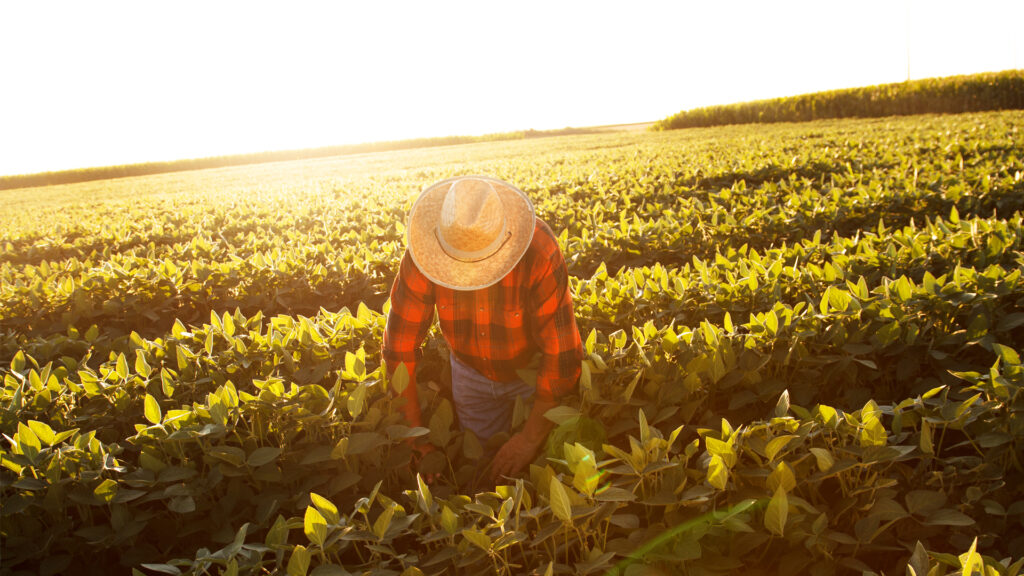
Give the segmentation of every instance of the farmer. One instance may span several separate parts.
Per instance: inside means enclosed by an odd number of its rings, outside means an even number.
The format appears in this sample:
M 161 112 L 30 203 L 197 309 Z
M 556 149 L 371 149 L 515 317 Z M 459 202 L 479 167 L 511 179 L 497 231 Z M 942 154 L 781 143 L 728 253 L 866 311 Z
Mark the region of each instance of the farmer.
M 565 262 L 551 229 L 535 215 L 530 199 L 513 185 L 494 178 L 476 176 L 447 179 L 430 186 L 419 195 L 410 212 L 407 233 L 408 244 L 390 294 L 391 306 L 383 338 L 383 357 L 390 374 L 403 362 L 411 379 L 401 396 L 407 400 L 402 409 L 412 426 L 423 425 L 414 376 L 421 345 L 437 311 L 441 330 L 451 351 L 452 396 L 461 425 L 484 442 L 500 432 L 509 432 L 516 398 L 533 399 L 533 407 L 522 429 L 511 436 L 498 450 L 491 464 L 490 480 L 519 474 L 536 456 L 553 425 L 543 415 L 575 388 L 581 370 L 582 346 L 573 311 Z M 536 387 L 522 380 L 517 371 L 536 369 Z

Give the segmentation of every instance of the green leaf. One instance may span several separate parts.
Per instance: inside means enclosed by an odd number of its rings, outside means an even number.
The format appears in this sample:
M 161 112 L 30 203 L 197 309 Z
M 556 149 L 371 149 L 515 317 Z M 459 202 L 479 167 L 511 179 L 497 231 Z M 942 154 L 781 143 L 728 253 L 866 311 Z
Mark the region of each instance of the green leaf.
M 822 404 L 817 407 L 822 420 L 825 425 L 834 427 L 838 422 L 839 418 L 836 409 Z
M 769 461 L 773 461 L 781 450 L 790 442 L 799 437 L 795 435 L 784 435 L 773 439 L 768 443 L 765 449 L 765 454 Z
M 111 479 L 106 479 L 94 489 L 94 495 L 102 501 L 108 503 L 112 502 L 117 494 L 118 488 L 117 482 Z
M 820 471 L 825 472 L 829 471 L 834 465 L 835 461 L 831 453 L 822 448 L 815 447 L 809 449 L 816 459 L 817 465 Z
M 465 539 L 475 546 L 486 552 L 490 551 L 491 541 L 489 537 L 484 533 L 474 529 L 464 529 L 461 533 Z
M 148 393 L 147 393 L 144 400 L 144 415 L 147 421 L 148 421 L 152 424 L 160 424 L 162 417 L 162 412 L 158 402 L 155 397 Z
M 407 366 L 404 362 L 400 362 L 392 374 L 390 380 L 391 385 L 396 393 L 399 395 L 403 394 L 410 382 L 410 378 Z
M 235 331 L 235 327 L 232 316 L 231 317 L 226 310 L 223 314 L 221 323 L 223 332 L 229 337 L 234 335 Z
M 764 321 L 765 327 L 767 327 L 771 335 L 776 335 L 778 331 L 779 321 L 777 316 L 774 310 L 771 310 L 764 315 Z
M 47 446 L 51 446 L 57 443 L 57 436 L 49 425 L 35 420 L 28 420 L 28 426 L 41 443 Z
M 578 418 L 581 414 L 577 409 L 567 406 L 557 406 L 544 413 L 544 417 L 558 425 L 560 425 L 575 418 Z
M 458 520 L 455 514 L 448 506 L 444 506 L 441 513 L 441 526 L 448 534 L 453 534 L 457 531 L 458 525 Z
M 796 479 L 793 471 L 786 462 L 780 462 L 768 477 L 767 483 L 768 489 L 774 491 L 780 488 L 788 492 L 795 488 L 796 484 Z
M 146 379 L 152 374 L 152 369 L 146 360 L 144 351 L 140 349 L 136 350 L 135 371 Z
M 923 419 L 921 425 L 920 449 L 924 454 L 934 455 L 933 437 L 930 423 L 926 420 Z
M 129 372 L 127 361 L 123 353 L 120 353 L 117 358 L 115 372 L 119 375 L 122 380 L 127 379 Z
M 713 454 L 709 462 L 707 477 L 708 482 L 714 487 L 720 490 L 725 490 L 729 474 L 727 466 L 721 456 Z
M 551 479 L 549 490 L 549 494 L 550 506 L 554 515 L 566 524 L 572 524 L 572 519 L 571 504 L 565 488 L 558 479 Z
M 993 349 L 1000 357 L 1005 364 L 1016 365 L 1020 364 L 1020 359 L 1018 353 L 1013 349 L 998 343 L 993 343 Z
M 194 499 L 190 496 L 179 496 L 171 499 L 167 504 L 168 509 L 179 514 L 187 514 L 196 511 L 196 505 Z
M 26 363 L 26 359 L 25 355 L 23 351 L 19 350 L 12 359 L 10 365 L 11 371 L 15 373 L 19 373 L 23 371 L 25 367 Z
M 365 453 L 375 449 L 386 443 L 385 438 L 380 434 L 376 432 L 362 432 L 351 434 L 348 439 L 348 443 L 346 455 L 356 455 Z
M 277 548 L 282 546 L 287 542 L 289 529 L 288 528 L 287 522 L 283 516 L 279 514 L 275 520 L 265 539 L 265 545 L 271 548 Z
M 443 447 L 447 446 L 452 434 L 451 429 L 454 422 L 454 413 L 451 404 L 447 399 L 443 399 L 434 412 L 430 419 L 429 424 L 430 433 L 429 437 L 434 446 Z
M 783 488 L 779 487 L 775 492 L 766 509 L 764 520 L 764 526 L 772 533 L 780 536 L 784 536 L 784 530 L 788 515 L 788 498 L 786 492 Z
M 864 427 L 861 431 L 860 436 L 860 445 L 863 447 L 880 446 L 885 446 L 887 442 L 887 432 L 877 417 L 866 418 L 864 423 Z
M 326 539 L 327 531 L 326 520 L 314 506 L 307 506 L 304 518 L 304 532 L 310 542 L 318 546 L 322 547 Z
M 392 506 L 387 506 L 381 513 L 373 524 L 373 533 L 379 540 L 383 540 L 383 539 L 391 525 L 395 510 Z
M 350 415 L 353 419 L 357 419 L 364 409 L 366 396 L 367 396 L 367 385 L 363 383 L 357 383 L 356 388 L 348 394 L 347 401 L 347 408 Z
M 917 541 L 912 555 L 908 564 L 908 568 L 912 570 L 916 574 L 920 576 L 924 576 L 928 575 L 929 559 L 928 553 L 920 541 Z
M 966 553 L 959 555 L 958 559 L 961 566 L 961 574 L 968 575 L 972 575 L 976 573 L 981 574 L 986 574 L 984 561 L 981 555 L 977 553 L 977 537 L 975 537 L 969 549 Z
M 431 491 L 418 472 L 416 476 L 418 491 L 418 495 L 421 500 L 423 511 L 429 515 L 433 501 Z
M 182 573 L 180 569 L 175 566 L 167 564 L 149 563 L 145 563 L 140 565 L 144 568 L 164 574 L 168 574 L 174 576 L 180 576 Z
M 254 468 L 262 466 L 275 460 L 281 454 L 281 448 L 277 447 L 266 446 L 257 448 L 247 457 L 246 462 L 247 465 Z
M 785 417 L 790 408 L 790 397 L 788 389 L 782 392 L 774 410 L 774 417 L 779 418 Z
M 18 425 L 17 441 L 23 452 L 27 449 L 31 450 L 37 453 L 42 447 L 39 439 L 29 426 L 23 423 L 19 422 Z
M 631 491 L 615 487 L 607 487 L 596 491 L 594 498 L 596 501 L 605 502 L 630 502 L 636 500 L 637 496 Z
M 928 515 L 940 509 L 946 503 L 947 499 L 946 495 L 942 492 L 935 490 L 914 490 L 905 495 L 905 502 L 909 513 L 914 514 Z
M 927 516 L 923 523 L 929 525 L 960 526 L 969 526 L 975 524 L 975 520 L 960 512 L 952 509 L 945 508 L 935 511 Z
M 242 467 L 246 461 L 246 453 L 240 448 L 235 446 L 222 445 L 212 447 L 208 452 L 209 455 L 216 458 L 238 467 Z
M 332 524 L 336 524 L 340 522 L 340 515 L 336 506 L 329 500 L 315 493 L 310 493 L 311 502 L 324 517 L 326 521 Z
M 294 547 L 286 568 L 288 576 L 306 576 L 309 566 L 311 558 L 311 553 L 304 546 L 298 545 Z

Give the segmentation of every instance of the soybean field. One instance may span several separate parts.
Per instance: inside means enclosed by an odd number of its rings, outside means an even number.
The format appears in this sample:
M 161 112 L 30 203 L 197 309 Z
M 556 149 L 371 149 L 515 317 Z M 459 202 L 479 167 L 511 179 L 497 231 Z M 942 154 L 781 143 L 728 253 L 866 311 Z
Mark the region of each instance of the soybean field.
M 0 191 L 0 537 L 0 572 L 7 574 L 286 574 L 291 575 L 554 574 L 1019 574 L 1024 564 L 1024 141 L 1024 111 L 1011 111 L 558 136 L 278 162 Z M 547 415 L 557 426 L 525 477 L 474 488 L 473 468 L 487 447 L 458 427 L 445 377 L 446 347 L 436 326 L 426 339 L 418 382 L 426 426 L 410 428 L 403 417 L 379 362 L 387 295 L 403 252 L 406 215 L 420 189 L 463 173 L 492 175 L 520 186 L 557 236 L 566 259 L 585 355 L 578 391 Z M 410 466 L 412 437 L 435 445 L 417 469 Z

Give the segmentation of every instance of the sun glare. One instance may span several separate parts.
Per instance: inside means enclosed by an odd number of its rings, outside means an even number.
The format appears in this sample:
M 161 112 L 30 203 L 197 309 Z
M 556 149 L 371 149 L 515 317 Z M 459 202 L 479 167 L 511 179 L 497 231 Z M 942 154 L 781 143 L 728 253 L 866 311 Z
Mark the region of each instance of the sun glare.
M 514 11 L 495 13 L 470 2 L 442 8 L 429 4 L 309 3 L 283 9 L 269 4 L 212 3 L 165 6 L 127 1 L 98 7 L 67 2 L 59 10 L 33 3 L 5 3 L 0 10 L 0 52 L 17 56 L 3 61 L 4 78 L 16 89 L 0 92 L 0 174 L 420 137 L 650 121 L 693 107 L 902 80 L 923 77 L 1005 69 L 1019 66 L 1017 34 L 1011 23 L 1024 18 L 1019 2 L 980 2 L 968 10 L 958 3 L 909 0 L 903 3 L 869 2 L 852 9 L 843 4 L 742 2 L 730 8 L 684 3 L 645 3 L 622 11 L 572 3 L 526 3 Z

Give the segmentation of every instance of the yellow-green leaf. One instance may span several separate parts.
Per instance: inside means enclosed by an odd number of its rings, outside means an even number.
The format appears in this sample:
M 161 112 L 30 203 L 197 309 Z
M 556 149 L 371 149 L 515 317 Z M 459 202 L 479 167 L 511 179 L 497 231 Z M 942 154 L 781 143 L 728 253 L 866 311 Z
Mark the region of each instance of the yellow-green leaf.
M 552 511 L 555 516 L 567 524 L 572 524 L 572 519 L 571 504 L 565 488 L 558 479 L 551 479 L 549 490 L 549 498 Z
M 146 379 L 152 374 L 152 369 L 145 358 L 144 351 L 140 349 L 136 350 L 135 371 Z
M 773 461 L 781 450 L 790 442 L 799 436 L 793 435 L 784 435 L 773 439 L 768 443 L 765 449 L 765 454 L 769 461 Z
M 720 490 L 725 490 L 728 479 L 728 469 L 723 460 L 719 455 L 715 454 L 711 458 L 709 464 L 707 478 L 708 482 L 714 487 Z
M 417 479 L 418 491 L 419 496 L 422 501 L 422 505 L 424 509 L 424 512 L 429 514 L 432 506 L 432 495 L 426 483 L 422 478 L 420 474 L 417 473 L 416 478 Z
M 466 529 L 462 531 L 462 535 L 472 544 L 485 551 L 490 551 L 491 542 L 490 538 L 485 534 L 477 530 Z
M 56 441 L 56 435 L 50 426 L 42 422 L 32 420 L 28 420 L 28 426 L 32 431 L 41 443 L 51 447 Z
M 144 402 L 144 417 L 152 424 L 159 424 L 162 419 L 162 412 L 158 402 L 155 397 L 147 393 Z
M 390 381 L 395 392 L 400 395 L 403 393 L 408 386 L 410 381 L 408 369 L 405 363 L 399 363 L 391 376 Z
M 824 449 L 815 447 L 809 449 L 816 458 L 817 465 L 820 471 L 826 472 L 834 466 L 834 458 L 831 453 Z
M 24 453 L 25 448 L 34 449 L 37 453 L 41 448 L 41 444 L 39 439 L 32 429 L 26 424 L 19 422 L 18 425 L 17 441 Z
M 274 523 L 268 532 L 265 541 L 265 545 L 272 548 L 283 546 L 286 542 L 288 538 L 288 530 L 287 522 L 282 515 L 278 515 Z
M 120 379 L 126 379 L 129 373 L 127 361 L 123 353 L 120 353 L 117 358 L 115 370 L 117 374 L 122 378 Z
M 927 420 L 922 420 L 920 447 L 921 451 L 926 454 L 933 455 L 934 451 L 932 432 L 931 426 Z
M 796 485 L 796 480 L 795 475 L 791 467 L 785 462 L 780 462 L 768 477 L 767 483 L 768 489 L 774 491 L 780 488 L 786 491 L 791 491 Z
M 257 448 L 247 456 L 246 464 L 251 467 L 256 468 L 267 464 L 275 460 L 280 455 L 281 451 L 279 447 L 266 446 Z
M 976 572 L 981 574 L 985 574 L 983 557 L 976 552 L 977 546 L 977 537 L 975 537 L 968 551 L 958 556 L 961 566 L 961 573 L 965 575 L 971 575 Z
M 824 424 L 830 426 L 835 426 L 838 422 L 838 412 L 833 408 L 826 405 L 818 405 L 818 411 Z
M 311 502 L 324 517 L 327 522 L 332 524 L 336 524 L 340 522 L 340 515 L 336 506 L 329 500 L 315 493 L 310 493 Z
M 109 504 L 117 494 L 118 488 L 116 481 L 109 479 L 105 479 L 94 491 L 94 495 L 104 502 Z
M 441 525 L 444 530 L 450 534 L 454 534 L 457 530 L 458 526 L 457 516 L 455 514 L 448 506 L 444 506 L 441 515 Z
M 286 568 L 288 576 L 306 576 L 311 558 L 311 553 L 304 546 L 298 545 L 294 547 Z
M 314 506 L 307 506 L 304 519 L 304 531 L 308 539 L 314 544 L 322 547 L 326 539 L 327 529 L 326 520 Z
M 389 506 L 383 510 L 374 523 L 373 528 L 373 533 L 379 539 L 383 539 L 391 525 L 391 523 L 395 510 L 393 507 Z
M 783 488 L 779 487 L 775 492 L 766 509 L 764 520 L 764 526 L 771 532 L 780 536 L 784 536 L 784 530 L 788 514 L 788 498 L 786 492 Z
M 879 446 L 885 446 L 887 442 L 887 432 L 877 417 L 869 417 L 865 419 L 864 426 L 860 434 L 860 445 L 864 447 Z

